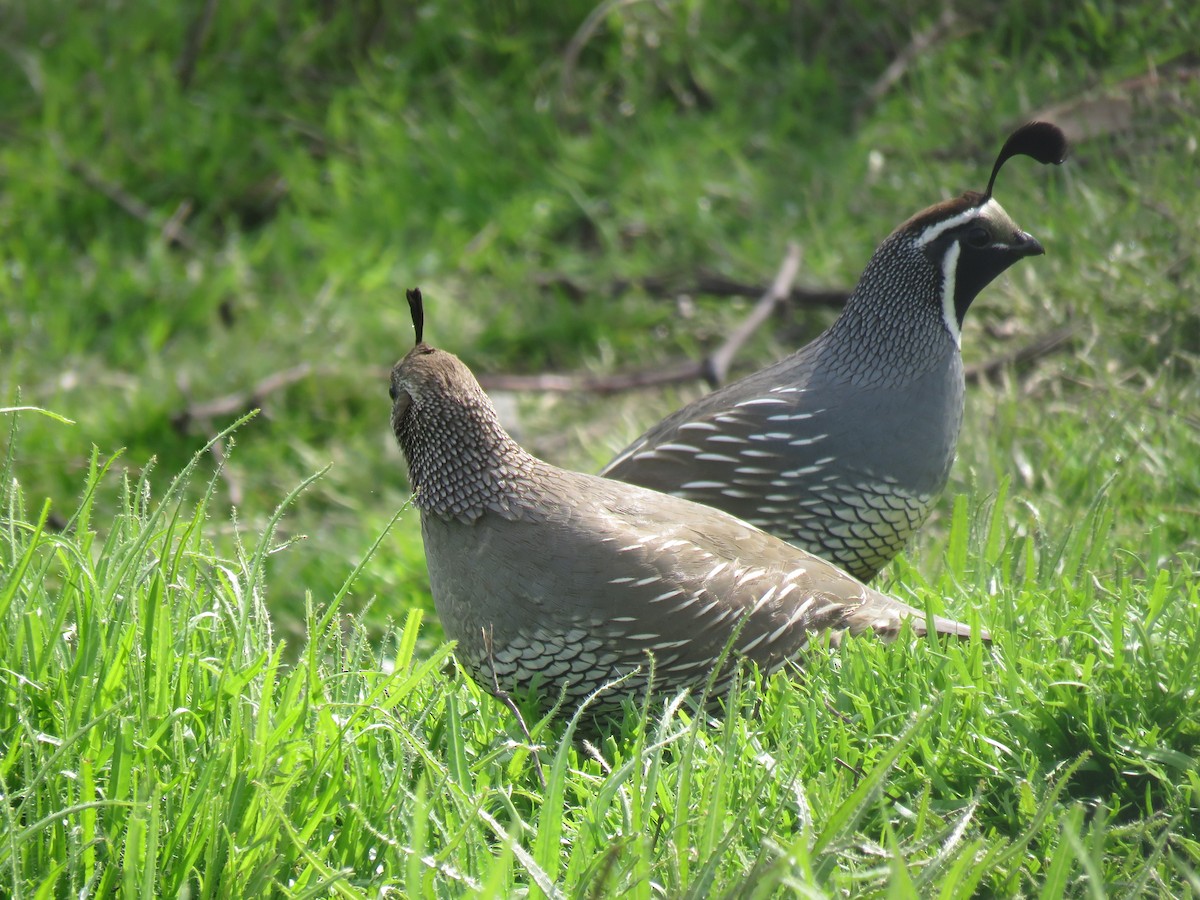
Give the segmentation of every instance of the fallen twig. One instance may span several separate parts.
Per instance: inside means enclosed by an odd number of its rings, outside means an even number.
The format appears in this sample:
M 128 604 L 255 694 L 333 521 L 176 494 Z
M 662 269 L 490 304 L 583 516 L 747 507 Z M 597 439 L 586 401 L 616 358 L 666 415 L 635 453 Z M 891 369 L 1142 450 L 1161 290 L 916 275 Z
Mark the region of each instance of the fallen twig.
M 508 374 L 504 373 L 480 374 L 479 380 L 484 389 L 517 392 L 568 393 L 589 393 L 604 395 L 638 389 L 663 386 L 702 379 L 704 375 L 704 360 L 674 362 L 664 367 L 600 375 L 550 373 L 537 375 Z
M 708 380 L 713 368 L 712 360 L 720 353 L 720 349 L 702 360 L 674 362 L 663 367 L 600 375 L 550 373 L 537 375 L 495 373 L 479 375 L 480 384 L 487 390 L 540 393 L 589 393 L 603 395 L 699 380 Z M 1006 367 L 1031 362 L 1052 354 L 1064 346 L 1076 329 L 1068 326 L 1041 336 L 1022 346 L 966 367 L 965 376 L 969 382 L 975 383 L 992 377 Z
M 799 269 L 801 256 L 800 245 L 790 241 L 783 261 L 770 287 L 760 298 L 746 318 L 724 343 L 703 362 L 703 376 L 713 388 L 724 382 L 733 359 L 742 346 L 788 296 Z
M 199 251 L 199 243 L 185 227 L 183 221 L 190 209 L 190 201 L 184 201 L 172 217 L 165 219 L 153 209 L 120 185 L 106 178 L 84 161 L 68 156 L 63 148 L 59 150 L 64 166 L 91 188 L 106 197 L 126 213 L 144 223 L 157 229 L 166 239 L 174 241 L 191 252 Z
M 720 383 L 727 374 L 731 361 L 750 334 L 764 322 L 772 307 L 785 292 L 799 265 L 799 247 L 790 247 L 772 286 L 741 325 L 721 347 L 703 359 L 677 361 L 659 367 L 606 374 L 556 373 L 534 374 L 482 373 L 477 377 L 485 390 L 532 393 L 585 393 L 604 395 L 700 380 Z M 210 401 L 190 405 L 172 416 L 171 421 L 176 430 L 185 431 L 195 422 L 208 422 L 217 417 L 240 415 L 262 405 L 269 395 L 287 388 L 313 374 L 317 369 L 307 362 L 262 378 L 249 391 L 233 393 Z M 1065 326 L 1038 337 L 1026 344 L 984 361 L 966 366 L 965 379 L 973 383 L 989 379 L 1008 366 L 1028 363 L 1052 354 L 1065 346 L 1076 330 L 1073 326 Z M 371 367 L 363 370 L 363 377 L 384 381 L 391 367 Z
M 494 390 L 561 393 L 576 392 L 607 394 L 639 388 L 655 387 L 701 379 L 713 387 L 719 386 L 726 378 L 733 359 L 749 337 L 764 323 L 776 306 L 788 299 L 800 264 L 800 246 L 791 241 L 772 284 L 765 290 L 747 317 L 719 347 L 703 359 L 679 361 L 658 368 L 605 375 L 574 375 L 566 374 L 519 375 L 503 374 L 481 375 L 479 380 L 485 389 Z
M 184 46 L 176 66 L 176 71 L 181 89 L 185 91 L 189 89 L 201 51 L 210 31 L 218 0 L 206 0 L 204 7 L 188 29 L 185 35 Z
M 628 290 L 636 288 L 653 297 L 674 298 L 682 295 L 722 297 L 759 297 L 771 287 L 736 280 L 719 274 L 702 271 L 695 276 L 695 280 L 689 284 L 682 284 L 678 278 L 666 275 L 653 275 L 635 279 L 618 279 L 603 287 L 593 287 L 560 273 L 540 273 L 532 277 L 539 287 L 559 289 L 575 300 L 595 294 L 614 297 L 619 296 Z M 842 308 L 851 292 L 843 288 L 814 288 L 792 285 L 783 300 L 797 305 Z
M 1009 366 L 1031 362 L 1049 355 L 1066 346 L 1076 330 L 1076 326 L 1068 325 L 1042 335 L 1022 346 L 996 356 L 988 360 L 966 366 L 964 372 L 966 380 L 972 384 L 991 378 Z
M 870 107 L 878 103 L 890 90 L 894 85 L 902 79 L 914 62 L 932 46 L 950 33 L 958 24 L 958 17 L 953 8 L 948 4 L 937 20 L 927 28 L 913 35 L 912 39 L 890 63 L 866 92 L 857 112 L 860 116 Z
M 570 106 L 573 101 L 573 79 L 579 56 L 600 26 L 612 12 L 620 8 L 641 1 L 639 0 L 605 0 L 591 11 L 573 35 L 564 51 L 560 70 L 559 93 L 564 106 Z
M 263 378 L 247 392 L 238 392 L 206 402 L 192 405 L 172 416 L 171 423 L 178 431 L 185 431 L 196 421 L 206 422 L 218 417 L 243 414 L 261 405 L 267 396 L 306 378 L 315 371 L 313 365 L 306 362 Z
M 210 446 L 210 451 L 216 462 L 220 474 L 227 486 L 230 506 L 240 506 L 244 496 L 240 481 L 236 478 L 228 462 L 222 441 L 216 440 Z
M 1159 103 L 1183 105 L 1184 101 L 1177 91 L 1180 85 L 1200 79 L 1200 68 L 1177 61 L 1172 64 L 1131 77 L 1112 85 L 1088 91 L 1037 111 L 1033 117 L 1056 122 L 1062 129 L 1072 144 L 1135 130 L 1135 118 L 1138 111 Z

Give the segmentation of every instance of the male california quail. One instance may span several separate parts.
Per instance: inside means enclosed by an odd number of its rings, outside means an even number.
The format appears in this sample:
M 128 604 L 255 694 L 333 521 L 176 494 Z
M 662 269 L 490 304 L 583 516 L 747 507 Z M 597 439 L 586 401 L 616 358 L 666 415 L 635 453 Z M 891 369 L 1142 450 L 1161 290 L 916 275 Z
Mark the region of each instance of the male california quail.
M 408 291 L 418 342 L 391 372 L 392 426 L 407 463 L 421 523 L 432 595 L 446 634 L 457 642 L 457 657 L 485 690 L 532 695 L 549 704 L 563 697 L 567 710 L 607 682 L 642 668 L 623 688 L 623 694 L 645 688 L 649 652 L 656 658 L 655 690 L 669 691 L 703 684 L 736 631 L 732 652 L 771 672 L 799 654 L 812 632 L 833 629 L 894 635 L 906 618 L 918 634 L 926 633 L 926 615 L 855 580 L 827 562 L 715 509 L 632 485 L 557 468 L 531 456 L 503 430 L 490 401 L 466 366 L 455 356 L 423 343 L 420 291 Z M 937 616 L 931 622 L 938 633 L 969 637 L 968 626 Z
M 827 331 L 791 356 L 687 405 L 644 433 L 600 472 L 605 476 L 662 491 L 722 509 L 839 565 L 866 582 L 897 554 L 926 518 L 949 476 L 963 413 L 964 380 L 959 333 L 967 309 L 980 290 L 1019 259 L 1045 252 L 1037 240 L 1020 229 L 991 196 L 997 172 L 1012 155 L 1029 155 L 1043 164 L 1063 162 L 1067 146 L 1062 132 L 1052 124 L 1035 121 L 1016 130 L 1000 150 L 985 193 L 970 192 L 931 207 L 904 222 L 877 248 L 840 316 Z

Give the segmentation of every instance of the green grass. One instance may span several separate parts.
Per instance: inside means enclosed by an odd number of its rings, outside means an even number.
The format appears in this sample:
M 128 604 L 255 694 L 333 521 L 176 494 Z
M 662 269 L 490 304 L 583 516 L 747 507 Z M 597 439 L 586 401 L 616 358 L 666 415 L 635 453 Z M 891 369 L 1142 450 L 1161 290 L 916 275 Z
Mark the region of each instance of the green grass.
M 943 13 L 933 0 L 887 10 L 865 3 L 429 3 L 399 10 L 364 4 L 219 2 L 205 29 L 196 3 L 10 3 L 0 44 L 0 406 L 43 409 L 0 416 L 0 723 L 0 893 L 16 895 L 409 893 L 738 894 L 1200 895 L 1200 809 L 1195 691 L 1200 553 L 1200 315 L 1197 18 L 1179 4 L 976 3 L 872 101 L 882 71 Z M 925 531 L 881 579 L 883 588 L 989 626 L 993 648 L 863 640 L 810 657 L 804 677 L 745 686 L 718 720 L 696 719 L 687 703 L 636 710 L 592 751 L 550 723 L 525 736 L 509 712 L 454 673 L 431 607 L 416 514 L 407 510 L 402 465 L 387 428 L 386 369 L 412 341 L 402 290 L 419 283 L 429 301 L 428 339 L 461 355 L 477 372 L 622 371 L 704 354 L 743 317 L 749 302 L 693 293 L 699 270 L 765 284 L 792 239 L 803 245 L 802 284 L 846 287 L 893 226 L 929 203 L 982 184 L 1010 126 L 1056 105 L 1065 124 L 1090 126 L 1061 170 L 1014 159 L 998 180 L 997 199 L 1049 252 L 1012 269 L 978 299 L 963 331 L 967 363 L 989 360 L 1067 323 L 1075 328 L 1066 349 L 972 385 L 953 483 Z M 653 420 L 704 389 L 690 384 L 614 397 L 519 396 L 508 413 L 523 442 L 552 461 L 594 470 Z M 743 350 L 738 372 L 776 358 L 824 328 L 833 311 L 800 308 L 778 317 Z M 197 455 L 243 411 L 189 419 L 180 414 L 302 363 L 312 373 L 247 404 L 264 411 Z M 649 275 L 675 286 L 665 297 L 635 286 Z
M 341 606 L 357 572 L 347 565 L 342 591 L 309 598 L 303 642 L 285 663 L 286 644 L 271 630 L 264 562 L 279 540 L 273 528 L 233 557 L 221 557 L 204 535 L 212 525 L 206 500 L 194 505 L 181 498 L 191 468 L 157 497 L 148 480 L 120 479 L 116 517 L 98 532 L 94 500 L 118 474 L 96 456 L 81 503 L 62 532 L 47 527 L 45 506 L 28 507 L 6 464 L 0 650 L 3 660 L 0 866 L 14 895 L 226 896 L 264 891 L 294 896 L 459 893 L 672 896 L 874 893 L 955 897 L 973 893 L 1177 893 L 1195 888 L 1200 852 L 1193 826 L 1200 807 L 1200 722 L 1193 714 L 1200 663 L 1200 598 L 1194 571 L 1162 571 L 1149 582 L 1123 574 L 1105 585 L 1076 575 L 1111 553 L 1111 509 L 1101 499 L 1065 541 L 1018 535 L 995 513 L 973 518 L 958 504 L 942 579 L 917 591 L 950 592 L 977 608 L 996 636 L 995 646 L 852 640 L 838 652 L 814 647 L 801 677 L 750 678 L 724 698 L 725 714 L 709 720 L 681 698 L 632 708 L 616 733 L 590 736 L 569 724 L 537 722 L 527 737 L 508 709 L 447 667 L 451 647 L 422 640 L 417 608 L 372 642 L 360 616 L 347 616 Z M 386 533 L 363 536 L 361 568 L 395 539 Z

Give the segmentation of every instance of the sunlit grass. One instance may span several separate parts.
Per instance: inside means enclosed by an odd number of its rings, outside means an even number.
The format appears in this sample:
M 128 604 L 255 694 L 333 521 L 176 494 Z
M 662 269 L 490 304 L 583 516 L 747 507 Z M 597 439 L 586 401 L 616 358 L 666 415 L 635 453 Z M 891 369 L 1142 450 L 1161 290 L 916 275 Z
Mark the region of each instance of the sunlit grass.
M 1200 345 L 1196 123 L 1200 82 L 1186 73 L 1197 17 L 1151 4 L 1008 4 L 959 10 L 958 26 L 917 54 L 876 102 L 865 99 L 885 68 L 942 15 L 944 4 L 616 4 L 578 44 L 594 3 L 426 5 L 373 20 L 368 5 L 218 3 L 186 85 L 179 73 L 200 10 L 133 0 L 99 5 L 52 2 L 16 6 L 0 42 L 0 251 L 3 520 L 0 526 L 0 893 L 20 896 L 263 893 L 665 895 L 1200 894 L 1196 705 L 1200 548 Z M 412 341 L 402 290 L 419 283 L 430 302 L 429 337 L 480 371 L 635 370 L 705 353 L 745 315 L 748 301 L 691 294 L 698 270 L 765 284 L 792 239 L 803 246 L 802 283 L 847 287 L 892 227 L 929 203 L 983 184 L 1002 136 L 1025 117 L 1055 105 L 1095 127 L 1061 169 L 1010 163 L 996 196 L 1048 251 L 1013 268 L 980 296 L 963 327 L 967 363 L 993 358 L 1068 324 L 1075 332 L 1059 352 L 972 385 L 952 484 L 925 531 L 881 579 L 886 590 L 988 626 L 994 646 L 862 641 L 812 653 L 803 676 L 742 685 L 721 718 L 697 717 L 688 701 L 634 708 L 609 736 L 569 740 L 562 724 L 518 723 L 453 669 L 428 596 L 419 530 L 390 434 L 384 370 Z M 615 397 L 521 396 L 507 407 L 523 443 L 554 461 L 592 470 L 701 384 Z M 819 332 L 833 311 L 787 310 L 746 345 L 737 371 L 771 361 Z M 242 410 L 189 420 L 180 413 L 233 393 L 264 412 L 197 456 Z M 313 370 L 281 390 L 251 397 L 253 384 L 305 362 Z M 679 285 L 662 297 L 629 285 L 648 275 Z

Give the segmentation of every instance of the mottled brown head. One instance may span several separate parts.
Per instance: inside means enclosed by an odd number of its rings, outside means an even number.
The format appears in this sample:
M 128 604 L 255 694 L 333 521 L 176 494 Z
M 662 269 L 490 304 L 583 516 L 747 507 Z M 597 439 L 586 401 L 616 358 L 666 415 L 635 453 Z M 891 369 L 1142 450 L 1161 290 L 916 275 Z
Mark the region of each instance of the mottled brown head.
M 390 380 L 393 430 L 406 460 L 416 505 L 424 512 L 471 522 L 487 509 L 511 516 L 535 462 L 501 427 L 493 405 L 467 366 L 451 353 L 430 346 L 423 341 L 423 310 L 420 291 L 407 292 L 418 343 L 393 367 Z
M 440 404 L 464 404 L 474 406 L 481 402 L 490 405 L 482 389 L 468 367 L 452 354 L 426 344 L 423 340 L 424 313 L 422 296 L 419 288 L 406 291 L 416 335 L 416 345 L 392 368 L 389 393 L 393 402 L 392 419 L 393 429 L 399 434 L 400 427 L 414 403 L 419 406 L 430 401 L 436 401 Z

